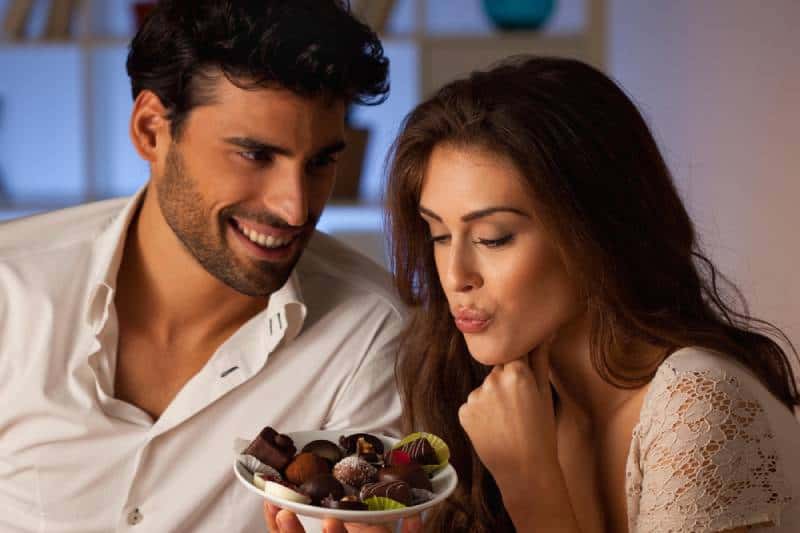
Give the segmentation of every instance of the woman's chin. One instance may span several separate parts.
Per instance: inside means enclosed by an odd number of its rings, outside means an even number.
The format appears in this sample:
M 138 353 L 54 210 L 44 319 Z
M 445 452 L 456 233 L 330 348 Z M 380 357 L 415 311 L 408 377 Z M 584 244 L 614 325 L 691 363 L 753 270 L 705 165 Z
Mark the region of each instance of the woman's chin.
M 507 352 L 501 352 L 494 350 L 479 350 L 470 348 L 470 354 L 475 361 L 486 366 L 495 366 L 507 364 L 515 360 L 515 357 L 509 357 Z

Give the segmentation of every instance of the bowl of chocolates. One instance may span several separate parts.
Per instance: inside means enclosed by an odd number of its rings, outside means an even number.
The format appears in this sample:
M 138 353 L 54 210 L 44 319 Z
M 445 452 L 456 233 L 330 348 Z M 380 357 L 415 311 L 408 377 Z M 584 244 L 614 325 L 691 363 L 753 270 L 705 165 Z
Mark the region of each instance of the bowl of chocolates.
M 457 474 L 449 462 L 449 449 L 441 439 L 429 433 L 413 433 L 401 439 L 361 432 L 309 431 L 282 434 L 267 425 L 253 440 L 236 439 L 234 471 L 238 480 L 250 490 L 273 504 L 301 515 L 316 518 L 330 517 L 353 522 L 374 523 L 389 522 L 420 513 L 446 499 L 457 486 Z

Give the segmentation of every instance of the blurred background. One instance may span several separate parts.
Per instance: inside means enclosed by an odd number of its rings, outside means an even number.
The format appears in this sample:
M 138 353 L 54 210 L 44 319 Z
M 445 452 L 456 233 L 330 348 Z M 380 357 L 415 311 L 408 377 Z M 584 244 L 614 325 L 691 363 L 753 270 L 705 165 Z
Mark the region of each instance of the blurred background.
M 353 8 L 380 30 L 391 65 L 391 96 L 382 106 L 353 109 L 350 125 L 365 151 L 351 153 L 336 196 L 319 225 L 385 264 L 380 202 L 385 154 L 404 115 L 420 100 L 444 82 L 510 54 L 523 52 L 572 56 L 590 62 L 615 78 L 638 104 L 657 137 L 706 248 L 723 273 L 740 286 L 754 314 L 774 322 L 800 343 L 800 244 L 797 233 L 800 222 L 800 150 L 795 136 L 800 119 L 800 0 L 672 0 L 668 2 L 626 0 L 352 0 Z M 0 221 L 107 197 L 132 194 L 148 179 L 148 168 L 134 153 L 127 136 L 131 97 L 124 65 L 128 42 L 137 28 L 135 0 L 0 0 L 3 40 L 0 44 Z

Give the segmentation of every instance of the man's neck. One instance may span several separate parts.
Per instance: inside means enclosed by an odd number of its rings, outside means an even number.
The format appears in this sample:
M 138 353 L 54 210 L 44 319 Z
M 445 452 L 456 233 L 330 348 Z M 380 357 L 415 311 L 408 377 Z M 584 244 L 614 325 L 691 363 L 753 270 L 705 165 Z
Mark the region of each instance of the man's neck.
M 233 331 L 267 306 L 268 298 L 249 297 L 232 289 L 206 271 L 185 248 L 163 218 L 154 194 L 147 190 L 140 208 L 129 227 L 117 280 L 116 303 L 120 319 L 129 321 L 133 327 L 146 327 L 154 337 L 168 343 L 177 336 L 191 335 L 215 338 L 226 332 Z

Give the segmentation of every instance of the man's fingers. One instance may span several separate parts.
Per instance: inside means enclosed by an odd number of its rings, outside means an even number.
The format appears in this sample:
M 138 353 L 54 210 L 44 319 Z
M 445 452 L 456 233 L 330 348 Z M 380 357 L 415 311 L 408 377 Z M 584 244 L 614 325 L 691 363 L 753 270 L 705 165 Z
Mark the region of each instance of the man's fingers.
M 346 533 L 391 533 L 395 531 L 396 528 L 385 525 L 380 525 L 357 523 L 346 523 Z
M 278 528 L 277 530 L 281 533 L 305 533 L 304 529 L 294 513 L 286 510 L 280 510 L 276 516 L 276 520 Z
M 403 520 L 402 527 L 402 533 L 422 533 L 422 521 L 419 515 L 414 515 L 416 516 L 409 517 Z
M 341 521 L 329 518 L 323 521 L 322 529 L 323 533 L 348 533 L 345 527 Z
M 278 526 L 276 520 L 276 515 L 280 509 L 264 500 L 263 509 L 263 514 L 269 530 L 271 532 L 279 532 Z

